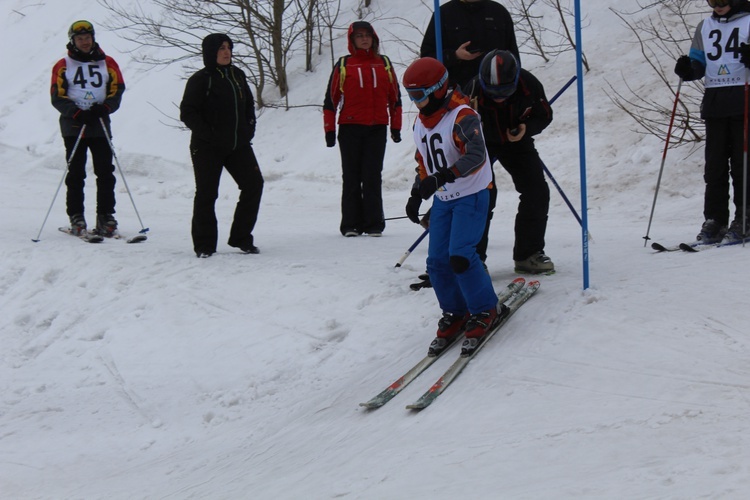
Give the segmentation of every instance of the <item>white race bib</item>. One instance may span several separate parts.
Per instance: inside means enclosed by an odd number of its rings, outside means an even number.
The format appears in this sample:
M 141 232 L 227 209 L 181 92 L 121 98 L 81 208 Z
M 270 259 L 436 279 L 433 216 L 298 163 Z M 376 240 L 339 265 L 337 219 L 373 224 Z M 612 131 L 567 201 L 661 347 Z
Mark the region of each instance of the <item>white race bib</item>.
M 471 108 L 465 105 L 460 105 L 446 114 L 434 128 L 430 129 L 425 127 L 418 117 L 414 129 L 414 138 L 427 170 L 428 175 L 434 174 L 439 169 L 449 168 L 455 164 L 462 155 L 453 139 L 453 129 L 457 116 L 462 109 Z M 492 173 L 487 154 L 484 166 L 468 176 L 457 178 L 454 182 L 445 184 L 435 193 L 436 197 L 443 201 L 447 201 L 476 193 L 488 187 L 492 180 Z
M 106 97 L 107 83 L 109 77 L 105 60 L 81 62 L 66 56 L 66 77 L 68 85 L 67 93 L 69 98 L 74 101 L 79 108 L 86 110 L 96 103 L 103 103 Z
M 750 38 L 750 16 L 743 16 L 730 22 L 720 22 L 712 17 L 707 19 L 703 22 L 701 35 L 703 40 L 705 54 L 706 58 L 705 87 L 719 87 L 744 85 L 746 68 L 740 61 L 740 56 L 738 50 L 741 43 L 747 43 Z

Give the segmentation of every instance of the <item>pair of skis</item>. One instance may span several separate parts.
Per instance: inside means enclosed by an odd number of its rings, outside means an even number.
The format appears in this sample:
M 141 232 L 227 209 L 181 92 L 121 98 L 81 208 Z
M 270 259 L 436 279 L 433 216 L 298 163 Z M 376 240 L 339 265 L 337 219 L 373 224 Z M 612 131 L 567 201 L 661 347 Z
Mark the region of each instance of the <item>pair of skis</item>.
M 689 243 L 681 243 L 677 245 L 669 246 L 665 246 L 655 242 L 650 247 L 658 252 L 667 252 L 682 251 L 690 253 L 693 253 L 713 248 L 719 248 L 741 244 L 744 240 L 737 240 L 729 242 L 712 242 L 696 241 Z
M 79 235 L 73 233 L 70 227 L 58 227 L 59 231 L 77 237 L 83 241 L 89 243 L 100 243 L 104 241 L 104 237 L 94 232 L 89 232 Z M 118 232 L 117 232 L 110 238 L 117 239 L 124 239 L 128 243 L 138 243 L 147 240 L 147 236 L 144 234 L 138 234 L 132 237 L 126 239 L 125 237 Z
M 532 281 L 527 284 L 523 278 L 517 278 L 510 283 L 498 295 L 499 300 L 508 306 L 509 312 L 495 327 L 495 328 L 482 338 L 481 342 L 470 355 L 460 355 L 456 360 L 436 382 L 415 402 L 406 406 L 407 409 L 420 410 L 425 408 L 433 402 L 463 370 L 466 366 L 489 340 L 507 321 L 513 313 L 521 307 L 538 289 L 540 285 L 539 281 Z M 403 375 L 376 396 L 364 403 L 360 403 L 360 406 L 370 409 L 378 408 L 384 405 L 397 395 L 448 350 L 452 346 L 448 346 L 437 356 L 426 356 Z M 458 343 L 463 336 L 459 336 L 451 345 Z

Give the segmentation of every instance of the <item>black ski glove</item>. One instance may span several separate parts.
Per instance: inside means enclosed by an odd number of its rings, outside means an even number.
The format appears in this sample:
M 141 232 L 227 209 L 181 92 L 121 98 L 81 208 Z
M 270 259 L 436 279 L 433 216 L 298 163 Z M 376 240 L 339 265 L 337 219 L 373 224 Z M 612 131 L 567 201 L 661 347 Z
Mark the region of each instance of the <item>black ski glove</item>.
M 326 143 L 327 147 L 331 148 L 335 146 L 336 144 L 336 136 L 335 131 L 327 131 L 325 135 Z
M 413 222 L 417 224 L 421 223 L 420 222 L 419 217 L 419 211 L 421 204 L 422 200 L 420 197 L 420 192 L 416 188 L 412 189 L 410 197 L 407 202 L 405 209 L 407 217 Z
M 455 181 L 455 175 L 448 169 L 444 169 L 439 171 L 421 180 L 419 187 L 419 195 L 425 200 L 432 196 L 438 189 L 447 183 Z
M 103 104 L 93 104 L 89 110 L 91 114 L 95 117 L 96 121 L 98 121 L 98 118 L 104 118 L 110 114 L 110 108 Z
M 684 80 L 688 81 L 692 79 L 693 71 L 691 60 L 688 56 L 685 55 L 678 57 L 675 67 L 674 71 L 677 76 Z
M 394 143 L 398 143 L 401 142 L 401 133 L 399 129 L 393 129 L 392 127 L 391 132 L 391 137 Z
M 746 68 L 750 68 L 750 44 L 742 43 L 739 49 L 740 57 L 740 61 Z

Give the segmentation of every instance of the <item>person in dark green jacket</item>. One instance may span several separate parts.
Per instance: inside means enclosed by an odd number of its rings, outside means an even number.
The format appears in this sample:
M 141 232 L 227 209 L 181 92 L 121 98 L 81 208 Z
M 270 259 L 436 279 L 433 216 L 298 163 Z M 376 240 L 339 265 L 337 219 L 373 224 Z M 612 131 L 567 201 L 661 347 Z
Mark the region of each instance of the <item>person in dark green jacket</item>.
M 203 39 L 202 46 L 204 67 L 189 78 L 180 107 L 180 118 L 192 132 L 190 148 L 196 183 L 191 230 L 194 250 L 198 258 L 207 258 L 216 252 L 218 235 L 215 205 L 218 194 L 221 173 L 225 167 L 240 188 L 240 194 L 229 236 L 228 244 L 247 254 L 259 254 L 252 233 L 258 216 L 264 181 L 251 142 L 255 133 L 256 121 L 253 97 L 243 71 L 232 64 L 232 41 L 226 34 L 210 34 Z

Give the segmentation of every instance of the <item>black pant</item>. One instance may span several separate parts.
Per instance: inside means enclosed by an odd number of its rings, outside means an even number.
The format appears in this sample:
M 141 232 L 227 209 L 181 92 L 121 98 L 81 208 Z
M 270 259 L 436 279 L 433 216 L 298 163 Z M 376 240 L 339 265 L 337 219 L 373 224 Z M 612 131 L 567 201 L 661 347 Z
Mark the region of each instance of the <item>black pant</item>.
M 550 197 L 550 190 L 544 176 L 543 164 L 534 146 L 533 140 L 523 140 L 517 143 L 508 144 L 500 148 L 490 148 L 489 153 L 491 158 L 499 160 L 501 164 L 511 176 L 516 190 L 520 194 L 518 209 L 515 220 L 515 239 L 513 251 L 514 262 L 524 260 L 536 253 L 544 250 Z M 497 195 L 495 187 L 494 198 L 491 193 L 490 207 L 484 236 L 477 248 L 480 257 L 486 258 L 487 238 Z
M 223 156 L 208 145 L 190 145 L 196 184 L 191 231 L 194 249 L 198 253 L 212 253 L 216 251 L 218 235 L 215 203 L 218 196 L 220 178 L 224 167 L 236 182 L 240 191 L 228 242 L 231 247 L 246 248 L 253 244 L 252 232 L 257 220 L 264 181 L 252 147 L 248 144 Z
M 342 215 L 340 229 L 342 235 L 350 230 L 367 233 L 382 232 L 385 226 L 382 197 L 382 172 L 387 136 L 387 127 L 383 125 L 368 126 L 362 125 L 340 125 L 338 139 L 342 162 L 342 178 L 343 182 L 341 206 Z
M 84 190 L 86 175 L 87 150 L 91 151 L 94 172 L 97 179 L 97 201 L 96 214 L 115 214 L 115 186 L 116 180 L 114 174 L 113 155 L 109 143 L 105 137 L 97 137 L 87 138 L 83 137 L 80 142 L 74 156 L 69 162 L 69 166 L 65 181 L 67 189 L 66 203 L 67 215 L 84 214 Z M 66 158 L 69 158 L 78 138 L 74 137 L 63 137 L 66 150 Z
M 733 199 L 735 207 L 735 218 L 741 219 L 743 211 L 743 176 L 744 130 L 743 115 L 725 118 L 709 118 L 705 120 L 706 128 L 705 162 L 704 179 L 705 183 L 704 206 L 704 216 L 705 220 L 712 219 L 724 226 L 728 225 L 730 217 L 729 206 L 729 180 L 731 172 L 733 191 Z

